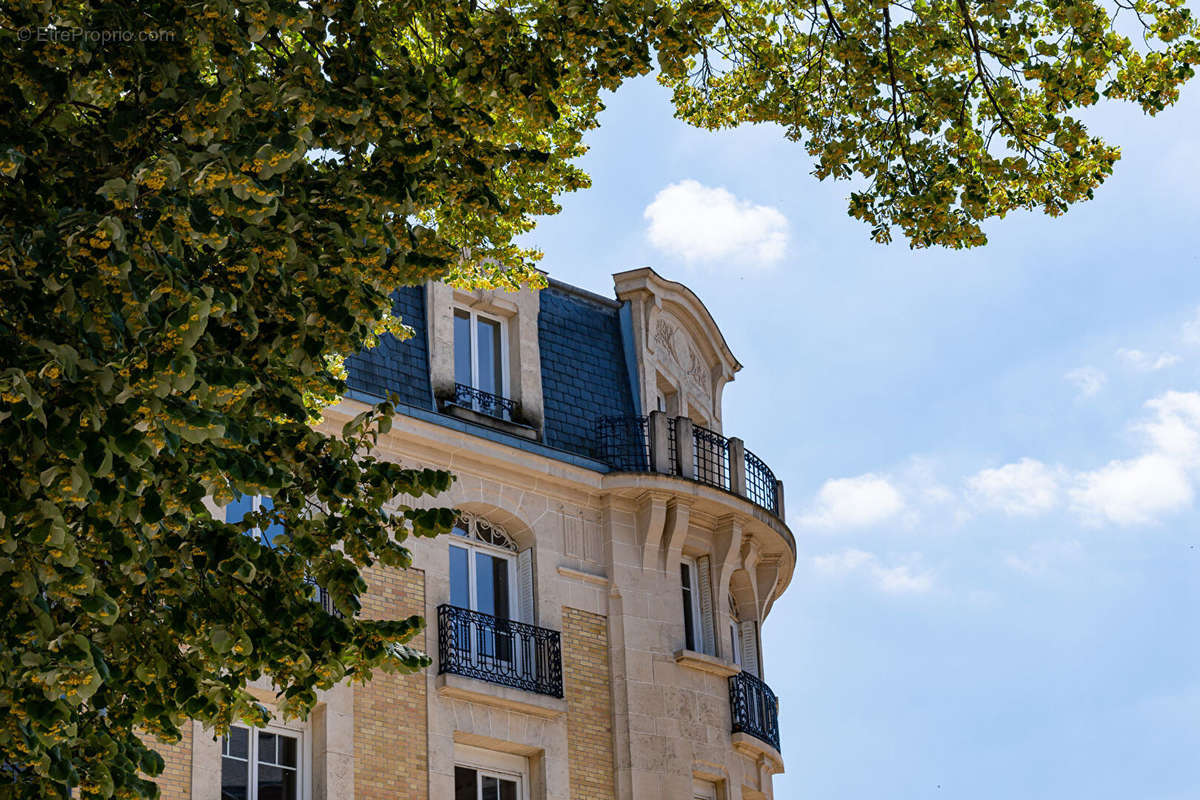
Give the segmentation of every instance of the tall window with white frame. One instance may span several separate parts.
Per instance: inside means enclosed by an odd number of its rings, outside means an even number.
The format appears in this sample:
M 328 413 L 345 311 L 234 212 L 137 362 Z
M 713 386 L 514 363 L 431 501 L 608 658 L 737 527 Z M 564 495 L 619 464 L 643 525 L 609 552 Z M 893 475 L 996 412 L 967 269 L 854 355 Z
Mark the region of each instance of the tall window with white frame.
M 683 610 L 684 638 L 685 649 L 689 650 L 698 651 L 702 649 L 701 611 L 699 585 L 697 574 L 696 563 L 693 559 L 686 557 L 681 561 L 680 578 Z
M 472 309 L 454 308 L 454 346 L 456 402 L 480 412 L 508 419 L 512 412 L 511 402 L 508 398 L 508 340 L 507 328 L 503 319 Z
M 233 725 L 221 741 L 221 800 L 301 800 L 301 738 L 299 733 L 277 729 L 253 729 Z
M 510 621 L 534 624 L 533 549 L 519 550 L 515 542 L 502 527 L 476 515 L 464 513 L 453 531 L 449 548 L 450 605 L 477 613 L 459 617 L 452 632 L 455 648 L 470 660 L 472 667 L 492 675 L 516 676 L 522 679 L 537 680 L 538 666 L 532 649 L 533 641 L 506 623 Z

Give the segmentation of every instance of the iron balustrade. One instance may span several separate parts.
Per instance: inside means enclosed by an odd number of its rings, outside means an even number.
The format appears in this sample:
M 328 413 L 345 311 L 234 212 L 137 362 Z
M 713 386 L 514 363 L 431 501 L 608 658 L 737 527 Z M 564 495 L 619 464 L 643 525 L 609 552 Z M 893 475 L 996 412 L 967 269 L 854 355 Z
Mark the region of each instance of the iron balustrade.
M 747 672 L 743 671 L 729 678 L 731 716 L 733 733 L 746 733 L 772 746 L 777 752 L 781 752 L 779 737 L 778 718 L 778 702 L 776 696 L 766 683 Z
M 560 633 L 554 631 L 443 603 L 438 609 L 439 674 L 450 673 L 558 698 L 563 698 L 563 689 Z
M 338 618 L 344 618 L 343 612 L 337 608 L 328 590 L 323 587 L 313 578 L 306 578 L 305 583 L 311 587 L 313 601 L 319 603 L 324 612 L 332 616 Z
M 649 418 L 645 416 L 614 416 L 598 418 L 596 422 L 594 452 L 596 458 L 617 472 L 656 472 L 654 454 L 651 442 Z M 732 449 L 727 438 L 707 428 L 692 426 L 692 437 L 694 480 L 727 491 L 737 491 L 733 485 L 731 465 Z M 774 514 L 779 515 L 778 485 L 773 471 L 755 454 L 747 450 L 744 454 L 745 498 Z M 676 419 L 668 418 L 667 423 L 668 474 L 681 475 L 678 457 L 679 447 Z
M 771 512 L 778 515 L 777 481 L 773 471 L 760 459 L 750 451 L 746 449 L 745 456 L 747 498 Z
M 518 407 L 517 403 L 513 400 L 460 383 L 455 383 L 455 404 L 495 418 L 514 422 Z
M 631 472 L 652 472 L 648 432 L 648 419 L 644 416 L 617 416 L 602 418 L 597 421 L 595 446 L 597 458 L 607 464 L 616 471 Z
M 698 426 L 693 426 L 693 440 L 696 480 L 726 490 L 730 490 L 729 471 L 729 444 L 727 438 L 711 430 Z

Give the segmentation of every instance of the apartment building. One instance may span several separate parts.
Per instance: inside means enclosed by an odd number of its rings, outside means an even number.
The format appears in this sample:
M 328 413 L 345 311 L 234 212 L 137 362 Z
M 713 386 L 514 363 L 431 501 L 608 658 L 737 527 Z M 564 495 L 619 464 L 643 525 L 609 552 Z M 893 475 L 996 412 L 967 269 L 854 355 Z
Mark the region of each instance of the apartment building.
M 766 682 L 772 662 L 761 646 L 760 625 L 789 582 L 795 563 L 795 542 L 785 522 L 783 484 L 725 425 L 722 390 L 741 367 L 703 303 L 688 289 L 645 268 L 614 275 L 615 300 L 553 281 L 542 291 L 463 291 L 438 283 L 398 290 L 395 309 L 417 334 L 406 342 L 390 339 L 349 361 L 349 395 L 325 416 L 331 431 L 384 395 L 399 394 L 401 403 L 391 432 L 381 439 L 379 454 L 407 465 L 451 469 L 458 480 L 436 503 L 463 509 L 453 535 L 412 541 L 414 569 L 368 571 L 362 614 L 380 619 L 423 614 L 428 628 L 415 643 L 435 659 L 430 670 L 411 676 L 378 675 L 367 685 L 338 685 L 305 722 L 278 719 L 265 729 L 236 728 L 219 739 L 196 724 L 176 746 L 160 748 L 168 763 L 162 782 L 165 798 L 264 800 L 759 800 L 772 797 L 772 776 L 783 771 L 776 698 Z M 269 708 L 275 699 L 265 684 L 256 691 Z

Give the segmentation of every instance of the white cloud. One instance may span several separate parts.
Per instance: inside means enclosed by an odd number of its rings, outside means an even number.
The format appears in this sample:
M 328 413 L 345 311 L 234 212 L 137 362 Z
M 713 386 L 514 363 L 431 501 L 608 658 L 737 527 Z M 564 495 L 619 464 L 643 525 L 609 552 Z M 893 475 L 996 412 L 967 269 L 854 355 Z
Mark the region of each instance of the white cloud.
M 1192 505 L 1195 492 L 1194 482 L 1196 467 L 1200 465 L 1200 393 L 1169 391 L 1150 400 L 1145 404 L 1154 416 L 1132 427 L 1144 435 L 1148 446 L 1142 455 L 1130 459 L 1114 460 L 1097 470 L 1081 472 L 1076 476 L 1076 485 L 1070 492 L 1073 508 L 1089 522 L 1110 522 L 1123 525 L 1144 524 L 1155 521 L 1160 516 L 1182 510 Z
M 1084 366 L 1069 371 L 1064 375 L 1065 379 L 1075 385 L 1080 397 L 1085 398 L 1095 396 L 1103 387 L 1107 380 L 1106 374 L 1097 368 L 1089 366 Z
M 1110 522 L 1122 525 L 1146 524 L 1155 521 L 1158 516 L 1183 509 L 1191 505 L 1193 498 L 1193 488 L 1188 475 L 1178 462 L 1161 454 L 1150 454 L 1133 459 L 1113 461 L 1100 469 L 1078 474 L 1078 485 L 1069 492 L 1073 507 L 1085 520 L 1093 523 Z
M 930 590 L 933 585 L 933 577 L 930 572 L 917 570 L 908 565 L 885 566 L 875 554 L 856 549 L 847 549 L 837 553 L 813 557 L 812 562 L 815 571 L 828 575 L 838 577 L 859 573 L 867 575 L 880 590 L 890 593 L 922 593 Z
M 818 492 L 812 510 L 801 518 L 802 525 L 827 528 L 843 528 L 862 527 L 880 523 L 894 516 L 904 509 L 905 505 L 903 497 L 897 488 L 885 477 L 869 473 L 855 477 L 827 480 Z
M 1058 477 L 1057 473 L 1038 460 L 1023 457 L 1020 461 L 991 469 L 984 469 L 967 479 L 967 486 L 975 500 L 984 506 L 1001 510 L 1010 515 L 1032 515 L 1049 511 L 1057 504 L 1059 494 Z
M 1156 371 L 1176 364 L 1181 360 L 1179 356 L 1172 353 L 1165 352 L 1156 356 L 1136 349 L 1121 348 L 1116 351 L 1117 357 L 1133 368 L 1142 371 Z
M 768 266 L 783 259 L 788 243 L 788 221 L 780 211 L 772 207 L 754 204 L 736 197 L 724 188 L 707 187 L 694 180 L 689 179 L 666 186 L 644 210 L 644 218 L 649 222 L 647 234 L 652 245 L 687 262 L 734 260 L 741 263 Z

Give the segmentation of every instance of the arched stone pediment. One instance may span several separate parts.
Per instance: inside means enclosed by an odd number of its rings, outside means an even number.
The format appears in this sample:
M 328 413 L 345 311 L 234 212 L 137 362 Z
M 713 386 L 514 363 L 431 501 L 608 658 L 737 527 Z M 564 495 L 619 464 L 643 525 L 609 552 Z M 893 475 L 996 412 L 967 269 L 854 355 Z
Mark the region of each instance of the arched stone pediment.
M 639 361 L 639 373 L 643 409 L 650 410 L 657 408 L 658 397 L 667 387 L 678 393 L 678 408 L 668 410 L 701 420 L 710 427 L 721 430 L 721 399 L 724 386 L 741 367 L 729 349 L 720 330 L 699 298 L 683 284 L 664 279 L 648 267 L 616 274 L 614 278 L 618 299 L 630 302 Z

